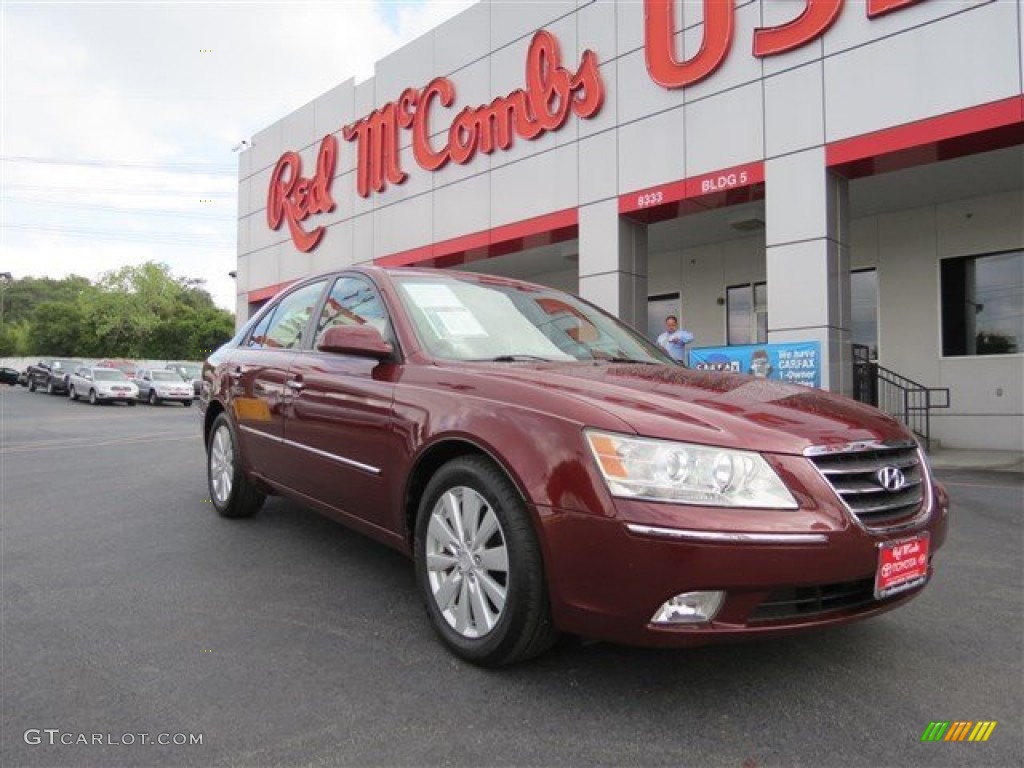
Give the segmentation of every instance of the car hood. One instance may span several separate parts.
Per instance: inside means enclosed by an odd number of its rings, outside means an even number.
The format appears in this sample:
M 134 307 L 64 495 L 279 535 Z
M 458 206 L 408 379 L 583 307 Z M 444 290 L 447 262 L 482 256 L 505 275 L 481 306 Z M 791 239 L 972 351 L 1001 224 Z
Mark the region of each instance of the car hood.
M 520 382 L 545 391 L 583 401 L 616 417 L 640 434 L 651 437 L 760 451 L 799 454 L 807 447 L 868 440 L 909 439 L 908 431 L 892 418 L 871 407 L 822 390 L 743 375 L 689 370 L 677 366 L 597 363 L 545 364 L 504 363 L 500 364 L 458 366 L 471 375 Z

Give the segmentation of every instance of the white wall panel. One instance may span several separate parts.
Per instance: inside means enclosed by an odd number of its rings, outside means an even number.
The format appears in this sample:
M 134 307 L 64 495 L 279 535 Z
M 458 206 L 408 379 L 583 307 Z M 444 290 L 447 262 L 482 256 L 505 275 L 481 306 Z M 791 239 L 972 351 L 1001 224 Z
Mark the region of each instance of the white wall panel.
M 339 133 L 339 150 L 346 143 L 340 135 L 341 129 L 354 121 L 356 117 L 354 109 L 354 79 L 350 78 L 319 97 L 313 102 L 314 112 L 314 140 L 319 141 L 324 136 L 330 133 Z
M 768 246 L 823 237 L 827 230 L 825 190 L 825 158 L 824 147 L 768 160 L 765 164 L 766 190 L 766 233 Z
M 765 76 L 777 73 L 821 59 L 823 55 L 823 42 L 821 37 L 804 45 L 784 53 L 762 58 L 763 69 Z M 762 17 L 761 27 L 772 28 L 787 24 L 798 18 L 807 6 L 805 0 L 763 0 L 759 3 Z M 753 37 L 739 40 L 739 53 L 752 56 Z M 846 2 L 843 13 L 849 13 L 856 6 L 862 7 L 862 2 L 852 3 Z
M 823 65 L 818 61 L 769 77 L 764 82 L 765 155 L 770 157 L 822 145 L 825 131 L 824 118 Z
M 432 201 L 430 195 L 424 195 L 374 210 L 374 244 L 373 257 L 377 258 L 417 247 L 431 244 L 433 240 L 433 228 L 432 224 L 433 210 Z
M 319 246 L 311 252 L 311 273 L 320 273 L 345 267 L 352 264 L 353 250 L 352 240 L 353 236 L 353 225 L 351 221 L 342 221 L 329 226 Z
M 435 190 L 433 197 L 433 236 L 436 243 L 460 236 L 490 229 L 491 200 L 490 195 L 490 176 L 483 175 Z
M 366 213 L 351 220 L 353 235 L 351 264 L 359 264 L 372 262 L 375 256 L 374 251 L 374 218 L 372 213 Z
M 619 190 L 621 194 L 686 177 L 683 108 L 679 108 L 617 128 L 619 153 Z
M 305 277 L 314 274 L 312 266 L 313 260 L 311 253 L 303 253 L 293 249 L 285 249 L 281 259 L 278 277 L 278 282 L 294 281 Z
M 616 4 L 616 32 L 617 46 L 616 55 L 620 56 L 640 48 L 644 45 L 644 26 L 643 3 L 639 1 L 635 2 L 617 2 L 613 0 L 607 0 Z M 600 3 L 605 0 L 596 0 Z
M 529 3 L 517 2 L 491 2 L 491 24 L 490 29 L 491 49 L 494 50 L 522 37 L 530 35 L 536 30 L 549 26 L 554 20 L 576 11 L 576 0 L 533 0 Z
M 762 92 L 760 83 L 753 83 L 686 105 L 686 112 L 686 174 L 691 176 L 760 159 L 764 156 Z
M 567 146 L 521 161 L 505 165 L 491 172 L 491 226 L 495 227 L 553 212 L 576 205 L 578 184 L 577 175 L 576 146 Z
M 1020 46 L 1014 2 L 995 2 L 917 29 L 910 33 L 880 41 L 825 59 L 825 80 L 827 141 L 833 141 L 1009 97 L 1020 93 L 1020 70 L 1009 64 L 1020 60 Z
M 681 106 L 684 102 L 684 91 L 666 89 L 653 82 L 647 72 L 643 49 L 621 56 L 617 61 L 617 82 L 623 85 L 616 90 L 616 101 L 619 121 L 621 125 Z
M 769 315 L 769 328 L 782 330 L 815 326 L 826 326 L 829 321 L 828 298 L 822 288 L 827 285 L 829 260 L 826 253 L 824 239 L 769 247 L 767 251 L 767 281 L 771 287 Z
M 299 151 L 307 147 L 316 140 L 314 129 L 315 123 L 313 102 L 310 102 L 285 117 L 282 122 L 281 141 L 285 151 Z M 276 163 L 277 158 L 274 158 L 272 163 Z
M 284 255 L 281 247 L 276 245 L 250 252 L 246 260 L 246 275 L 247 281 L 246 290 L 250 291 L 278 284 L 281 280 L 279 276 L 282 259 Z
M 577 27 L 577 44 L 573 61 L 579 61 L 585 49 L 591 49 L 597 54 L 599 64 L 611 61 L 617 56 L 616 37 L 617 14 L 615 2 L 608 0 L 598 0 L 582 6 L 575 15 Z
M 407 87 L 420 88 L 438 74 L 434 59 L 435 46 L 433 29 L 403 46 L 377 62 L 375 67 L 374 84 L 377 107 L 396 100 Z
M 475 4 L 443 24 L 434 31 L 434 58 L 435 70 L 432 76 L 449 76 L 457 70 L 479 59 L 486 58 L 491 50 L 490 27 L 491 3 L 481 2 Z
M 619 124 L 618 111 L 618 90 L 617 61 L 611 60 L 598 67 L 604 93 L 604 101 L 599 111 L 589 118 L 583 119 L 574 116 L 572 119 L 576 120 L 578 124 L 578 137 L 583 138 L 603 131 L 612 130 Z
M 618 196 L 618 173 L 617 136 L 615 131 L 607 131 L 579 142 L 579 204 L 583 205 L 600 200 Z
M 993 0 L 930 0 L 926 2 L 918 2 L 870 20 L 867 16 L 864 3 L 846 3 L 843 12 L 824 37 L 824 55 L 830 55 L 880 39 L 908 32 L 908 37 L 918 34 L 921 27 L 937 19 L 959 14 L 988 3 Z M 1000 4 L 1013 5 L 1016 0 L 997 0 Z
M 455 87 L 455 98 L 450 108 L 444 108 L 436 99 L 430 113 L 431 119 L 430 130 L 432 135 L 438 137 L 435 141 L 435 147 L 440 147 L 447 139 L 447 134 L 453 121 L 460 111 L 466 107 L 475 107 L 488 104 L 496 97 L 502 94 L 493 91 L 491 80 L 491 65 L 489 57 L 476 62 L 449 76 Z M 408 131 L 403 131 L 403 144 L 411 143 L 412 133 Z
M 255 173 L 273 166 L 277 161 L 283 151 L 282 134 L 283 121 L 279 121 L 253 135 L 250 162 L 250 172 Z
M 876 267 L 878 263 L 878 220 L 876 216 L 871 216 L 863 218 L 856 219 L 851 222 L 850 233 L 851 268 L 858 269 Z
M 737 6 L 735 12 L 733 41 L 730 52 L 720 66 L 705 79 L 683 89 L 685 100 L 689 103 L 738 86 L 760 80 L 762 76 L 762 60 L 751 55 L 753 30 L 760 25 L 760 4 L 755 1 Z M 687 28 L 682 36 L 684 56 L 688 59 L 693 57 L 704 43 L 704 31 L 702 6 L 687 4 L 684 11 Z M 701 20 L 699 26 L 692 26 L 691 16 Z
M 1020 190 L 988 197 L 976 198 L 939 205 L 936 211 L 937 230 L 936 235 L 937 256 L 941 257 L 969 255 L 1024 248 L 1024 194 Z M 1020 171 L 1024 183 L 1024 169 Z

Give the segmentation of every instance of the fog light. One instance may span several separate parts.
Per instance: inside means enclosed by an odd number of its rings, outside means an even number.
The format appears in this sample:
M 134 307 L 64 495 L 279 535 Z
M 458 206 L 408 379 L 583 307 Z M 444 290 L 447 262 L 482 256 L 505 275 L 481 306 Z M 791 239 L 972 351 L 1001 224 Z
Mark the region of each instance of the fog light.
M 678 624 L 708 622 L 712 620 L 724 601 L 725 591 L 698 591 L 679 594 L 664 603 L 652 618 L 652 624 Z

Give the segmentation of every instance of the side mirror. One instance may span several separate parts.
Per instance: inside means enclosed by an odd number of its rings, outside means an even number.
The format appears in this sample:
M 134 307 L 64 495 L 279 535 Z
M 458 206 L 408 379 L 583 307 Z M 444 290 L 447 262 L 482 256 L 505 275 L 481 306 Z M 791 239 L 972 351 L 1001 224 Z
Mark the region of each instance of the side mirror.
M 393 352 L 392 346 L 385 342 L 379 331 L 372 325 L 340 325 L 329 328 L 324 334 L 317 346 L 318 350 L 331 353 L 340 353 L 372 358 L 380 360 L 390 357 Z

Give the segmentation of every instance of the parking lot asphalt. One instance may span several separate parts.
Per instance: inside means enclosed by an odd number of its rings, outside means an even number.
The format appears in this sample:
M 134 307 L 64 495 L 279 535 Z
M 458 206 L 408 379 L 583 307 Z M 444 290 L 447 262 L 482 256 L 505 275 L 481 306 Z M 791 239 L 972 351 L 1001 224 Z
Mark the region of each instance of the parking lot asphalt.
M 255 518 L 234 522 L 217 517 L 210 505 L 196 408 L 93 406 L 6 386 L 0 392 L 0 533 L 2 712 L 0 763 L 5 766 L 680 766 L 1020 766 L 1024 761 L 1022 480 L 1019 474 L 961 471 L 941 472 L 954 504 L 949 542 L 936 556 L 937 574 L 922 595 L 905 607 L 873 620 L 791 639 L 673 651 L 655 651 L 567 640 L 536 661 L 500 671 L 484 671 L 455 659 L 434 639 L 416 593 L 411 565 L 402 556 L 288 501 L 273 498 Z M 931 721 L 997 721 L 987 743 L 920 742 Z

